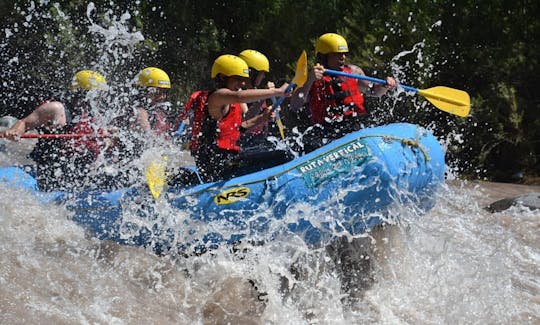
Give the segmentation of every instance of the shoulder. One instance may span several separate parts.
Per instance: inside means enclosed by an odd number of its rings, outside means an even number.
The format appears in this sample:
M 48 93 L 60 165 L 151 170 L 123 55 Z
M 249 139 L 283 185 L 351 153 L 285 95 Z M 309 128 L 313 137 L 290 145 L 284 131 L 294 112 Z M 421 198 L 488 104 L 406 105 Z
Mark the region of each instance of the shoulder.
M 66 114 L 66 110 L 64 104 L 58 101 L 50 101 L 42 104 L 35 109 L 31 114 L 33 116 L 37 116 L 41 119 L 51 119 L 64 118 Z
M 233 91 L 227 88 L 219 88 L 208 95 L 207 100 L 207 101 L 210 106 L 214 106 L 215 105 L 220 106 L 224 105 L 223 100 L 225 98 L 233 93 Z
M 140 116 L 144 117 L 148 117 L 149 115 L 148 110 L 142 107 L 138 107 L 140 108 L 137 108 L 137 114 Z
M 351 69 L 351 73 L 365 75 L 364 71 L 358 66 L 356 65 L 350 64 L 346 66 Z
M 36 109 L 36 110 L 47 111 L 63 111 L 66 109 L 65 108 L 64 104 L 58 101 L 49 101 L 39 105 Z
M 217 89 L 208 95 L 210 97 L 218 96 L 223 95 L 229 94 L 233 92 L 233 91 L 227 88 L 221 88 Z

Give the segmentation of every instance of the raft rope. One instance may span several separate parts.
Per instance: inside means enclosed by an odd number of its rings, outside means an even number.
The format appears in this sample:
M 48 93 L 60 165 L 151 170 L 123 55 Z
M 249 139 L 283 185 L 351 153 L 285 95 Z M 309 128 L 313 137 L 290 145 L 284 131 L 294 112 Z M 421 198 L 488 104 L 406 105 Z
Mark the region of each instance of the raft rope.
M 337 148 L 332 149 L 324 152 L 310 160 L 314 160 L 329 153 L 337 150 L 359 140 L 369 138 L 382 138 L 386 142 L 395 141 L 399 141 L 404 146 L 408 146 L 419 149 L 423 155 L 426 162 L 431 160 L 426 150 L 420 143 L 419 139 L 404 138 L 386 135 L 367 135 L 355 139 L 341 145 Z M 298 168 L 298 164 L 296 166 L 286 169 L 271 176 L 262 179 L 254 180 L 249 182 L 241 183 L 234 185 L 230 185 L 226 187 L 220 187 L 214 186 L 195 192 L 186 195 L 195 195 L 199 193 L 208 191 L 213 190 L 217 190 L 222 191 L 227 189 L 236 187 L 245 186 L 275 179 L 280 176 L 290 171 Z
M 422 153 L 426 162 L 431 160 L 427 152 L 418 139 L 411 139 L 385 135 L 368 135 L 362 137 L 356 138 L 338 147 L 324 152 L 313 158 L 312 161 L 338 149 L 346 146 L 358 141 L 362 139 L 371 138 L 380 138 L 384 141 L 388 143 L 391 141 L 398 141 L 404 146 L 409 146 L 413 148 L 418 148 Z M 298 168 L 298 164 L 296 166 L 286 169 L 280 172 L 266 178 L 252 181 L 251 182 L 241 183 L 224 187 L 213 186 L 208 188 L 202 189 L 196 192 L 188 193 L 184 195 L 191 196 L 196 195 L 202 192 L 205 192 L 213 190 L 221 192 L 230 188 L 240 187 L 267 181 L 274 179 L 290 171 Z M 96 210 L 95 208 L 85 208 L 83 209 L 77 209 L 80 210 Z M 104 210 L 103 206 L 96 209 L 98 210 Z M 116 208 L 112 206 L 106 209 L 108 210 Z
M 426 162 L 431 160 L 431 159 L 428 154 L 424 147 L 421 145 L 419 140 L 417 139 L 413 139 L 401 138 L 390 136 L 382 136 L 383 138 L 387 138 L 393 140 L 399 141 L 401 142 L 403 146 L 409 146 L 413 148 L 418 148 L 422 153 Z

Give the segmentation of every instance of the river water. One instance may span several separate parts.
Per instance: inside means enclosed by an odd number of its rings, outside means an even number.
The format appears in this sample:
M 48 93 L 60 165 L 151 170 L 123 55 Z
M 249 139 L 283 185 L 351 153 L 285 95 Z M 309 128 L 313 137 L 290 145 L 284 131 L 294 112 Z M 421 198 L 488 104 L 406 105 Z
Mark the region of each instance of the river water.
M 367 235 L 320 249 L 310 249 L 294 236 L 234 252 L 224 248 L 211 253 L 187 258 L 176 256 L 159 256 L 142 248 L 123 246 L 94 239 L 70 220 L 70 213 L 63 206 L 39 204 L 31 194 L 0 185 L 0 324 L 515 324 L 540 324 L 540 212 L 518 207 L 492 214 L 483 208 L 494 200 L 529 192 L 540 192 L 540 187 L 465 181 L 451 179 L 437 192 L 435 208 L 421 216 L 413 206 L 399 205 L 390 208 L 401 217 L 399 224 L 378 229 Z M 126 58 L 134 60 L 133 48 L 145 38 L 135 28 L 125 25 L 130 15 L 126 13 L 106 27 L 97 25 L 91 17 L 96 6 L 89 2 L 87 13 L 90 37 L 94 37 L 100 55 L 96 55 L 96 67 L 110 78 L 116 75 L 110 71 L 122 70 Z M 0 166 L 30 162 L 24 159 L 33 141 L 24 140 L 19 143 L 4 143 L 0 148 Z M 9 35 L 27 29 L 40 35 L 42 31 L 32 29 L 33 22 L 43 15 L 41 8 L 49 2 L 32 3 L 25 14 L 26 24 L 7 28 L 0 46 L 10 41 Z M 0 55 L 1 61 L 20 66 L 21 74 L 31 63 L 24 62 L 24 52 L 14 56 L 10 53 Z M 59 18 L 68 17 L 59 11 Z M 127 80 L 112 80 L 123 84 Z
M 37 203 L 31 194 L 0 186 L 0 324 L 325 324 L 538 324 L 540 320 L 540 212 L 516 206 L 499 213 L 488 213 L 483 207 L 496 200 L 529 192 L 540 192 L 540 187 L 509 184 L 450 180 L 437 192 L 437 205 L 421 218 L 409 206 L 395 206 L 402 218 L 399 224 L 376 230 L 368 236 L 337 245 L 338 249 L 310 249 L 293 237 L 232 253 L 226 249 L 194 257 L 158 256 L 141 248 L 123 246 L 94 239 L 69 219 L 69 213 L 64 207 Z M 2 165 L 12 164 L 15 157 L 21 160 L 31 145 L 25 139 L 21 144 L 9 143 L 0 157 Z M 337 267 L 335 257 L 343 253 L 344 246 L 355 250 L 344 267 Z

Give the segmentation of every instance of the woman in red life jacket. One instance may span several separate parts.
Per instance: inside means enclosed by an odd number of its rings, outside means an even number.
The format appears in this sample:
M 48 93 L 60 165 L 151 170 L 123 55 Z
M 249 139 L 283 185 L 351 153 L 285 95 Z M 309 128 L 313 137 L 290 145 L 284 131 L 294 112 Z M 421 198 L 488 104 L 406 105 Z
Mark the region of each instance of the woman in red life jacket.
M 255 50 L 248 49 L 241 52 L 238 56 L 246 62 L 249 68 L 249 78 L 246 83 L 246 89 L 275 88 L 274 82 L 267 81 L 263 86 L 263 81 L 269 71 L 269 61 L 265 55 Z M 273 148 L 273 144 L 266 139 L 269 134 L 269 123 L 267 121 L 241 133 L 240 145 L 243 149 L 248 148 Z M 272 100 L 267 99 L 251 103 L 246 107 L 248 108 L 244 113 L 244 119 L 248 120 L 263 112 L 272 106 Z
M 172 125 L 169 119 L 171 105 L 167 100 L 167 92 L 171 87 L 170 78 L 166 72 L 156 67 L 148 67 L 139 72 L 137 84 L 145 89 L 142 90 L 142 102 L 137 109 L 137 125 L 145 132 L 153 131 L 155 136 L 167 138 L 170 134 Z
M 45 134 L 82 134 L 97 135 L 103 132 L 94 124 L 90 114 L 90 102 L 96 103 L 95 99 L 100 96 L 100 92 L 107 89 L 107 83 L 104 77 L 98 72 L 87 70 L 77 71 L 72 80 L 69 99 L 64 103 L 57 101 L 47 101 L 39 105 L 32 113 L 18 121 L 9 129 L 5 133 L 6 137 L 13 140 L 18 140 L 21 135 L 30 130 L 35 130 Z M 85 178 L 104 146 L 102 139 L 91 137 L 58 138 L 60 139 L 43 138 L 39 139 L 30 155 L 37 165 L 37 179 L 39 187 L 43 190 L 64 190 L 85 186 Z
M 362 118 L 368 114 L 365 107 L 363 94 L 380 97 L 386 93 L 389 88 L 395 88 L 397 84 L 396 80 L 390 76 L 386 78 L 387 85 L 373 84 L 367 81 L 350 78 L 324 75 L 324 68 L 355 74 L 365 75 L 360 67 L 350 64 L 346 64 L 346 57 L 348 53 L 348 44 L 342 36 L 334 33 L 328 33 L 319 37 L 316 43 L 315 49 L 317 57 L 317 63 L 313 68 L 304 86 L 296 91 L 291 101 L 291 108 L 296 111 L 307 102 L 308 106 L 311 124 L 316 126 L 309 137 L 312 141 L 312 149 L 322 146 L 327 142 L 341 137 L 347 134 L 360 129 L 362 124 Z
M 215 181 L 248 173 L 258 169 L 267 168 L 262 163 L 282 163 L 285 158 L 282 152 L 278 153 L 268 152 L 249 157 L 241 155 L 239 141 L 241 132 L 271 119 L 273 115 L 269 109 L 258 115 L 246 121 L 242 121 L 242 115 L 247 103 L 258 101 L 273 97 L 285 96 L 285 90 L 288 84 L 284 84 L 280 88 L 266 89 L 244 89 L 246 80 L 249 76 L 249 68 L 245 61 L 235 55 L 222 55 L 215 60 L 212 67 L 211 76 L 216 81 L 216 89 L 208 93 L 202 121 L 194 121 L 194 125 L 201 124 L 200 130 L 195 136 L 198 148 L 191 149 L 195 157 L 198 169 L 204 181 Z

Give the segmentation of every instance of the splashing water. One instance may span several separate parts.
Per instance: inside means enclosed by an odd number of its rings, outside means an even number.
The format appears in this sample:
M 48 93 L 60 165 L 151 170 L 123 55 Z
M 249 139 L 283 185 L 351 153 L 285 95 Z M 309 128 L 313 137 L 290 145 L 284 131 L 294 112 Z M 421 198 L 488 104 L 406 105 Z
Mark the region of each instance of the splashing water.
M 128 324 L 138 323 L 215 324 L 331 324 L 536 323 L 540 321 L 540 309 L 537 298 L 540 294 L 538 212 L 517 207 L 493 215 L 481 208 L 501 195 L 489 184 L 454 181 L 445 186 L 437 195 L 437 206 L 424 216 L 415 207 L 398 202 L 389 208 L 386 215 L 401 217 L 391 225 L 367 234 L 338 240 L 324 248 L 309 248 L 297 237 L 282 237 L 265 245 L 236 247 L 235 252 L 223 247 L 211 253 L 187 258 L 175 255 L 157 256 L 149 250 L 119 245 L 90 237 L 70 219 L 70 213 L 65 207 L 40 203 L 30 194 L 0 185 L 0 251 L 0 323 L 105 323 Z M 137 60 L 136 47 L 144 39 L 142 34 L 129 28 L 130 13 L 124 13 L 117 17 L 110 10 L 104 14 L 105 25 L 94 18 L 99 10 L 90 2 L 84 15 L 97 51 L 89 66 L 103 71 L 111 82 L 111 96 L 107 97 L 108 111 L 102 112 L 104 125 L 125 113 L 124 85 L 133 85 L 135 73 L 128 67 Z M 24 10 L 25 22 L 3 30 L 6 36 L 0 47 L 5 49 L 12 35 L 32 26 L 40 19 L 49 18 L 38 4 L 33 3 Z M 0 164 L 7 165 L 23 159 L 27 152 L 23 148 L 17 151 L 12 144 L 0 155 Z M 10 73 L 24 73 L 25 56 L 20 53 L 9 57 L 1 56 L 3 65 L 11 67 Z M 61 69 L 52 75 L 58 79 L 54 91 L 60 97 L 73 71 Z M 140 166 L 172 149 L 156 146 L 132 163 Z M 283 216 L 285 221 L 307 216 L 314 221 L 326 221 L 308 206 L 295 209 L 305 211 Z M 175 227 L 181 227 L 184 216 L 175 214 L 166 204 L 156 206 L 156 211 L 166 217 L 174 213 Z M 0 102 L 5 106 L 18 87 L 5 80 Z M 397 61 L 421 50 L 422 44 L 416 44 L 412 50 L 396 56 Z M 67 20 L 67 16 L 56 6 L 59 22 Z M 511 190 L 518 192 L 540 189 L 518 187 Z M 64 59 L 71 56 L 70 51 L 59 54 Z M 335 197 L 342 197 L 348 193 L 341 191 Z M 418 53 L 416 61 L 421 62 L 423 57 Z M 396 71 L 404 67 L 396 63 Z M 139 219 L 125 212 L 135 221 Z
M 402 216 L 401 223 L 355 239 L 351 245 L 336 244 L 333 249 L 354 248 L 357 255 L 343 253 L 342 259 L 337 261 L 329 249 L 310 249 L 296 238 L 282 238 L 267 245 L 245 247 L 234 254 L 223 248 L 211 254 L 189 257 L 159 257 L 143 249 L 120 246 L 86 237 L 82 229 L 67 220 L 70 216 L 63 208 L 39 205 L 30 195 L 2 187 L 0 229 L 3 240 L 0 268 L 0 307 L 2 324 L 18 321 L 93 322 L 214 323 L 355 323 L 536 323 L 540 312 L 534 297 L 540 293 L 538 278 L 538 212 L 516 208 L 497 214 L 489 214 L 482 207 L 494 192 L 490 185 L 472 186 L 457 182 L 439 193 L 437 206 L 420 220 L 403 206 L 395 207 Z M 342 277 L 345 272 L 359 277 Z M 349 267 L 336 267 L 338 261 Z M 347 257 L 356 256 L 357 260 L 347 261 Z

